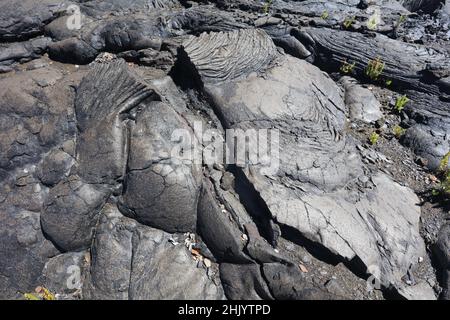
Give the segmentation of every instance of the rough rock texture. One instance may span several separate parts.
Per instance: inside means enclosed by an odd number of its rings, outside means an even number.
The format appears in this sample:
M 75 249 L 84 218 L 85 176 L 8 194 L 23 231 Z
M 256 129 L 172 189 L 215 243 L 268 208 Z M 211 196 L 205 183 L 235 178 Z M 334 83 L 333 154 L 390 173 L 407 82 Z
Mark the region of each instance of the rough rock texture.
M 383 117 L 381 110 L 381 106 L 380 102 L 376 99 L 374 95 L 370 90 L 359 85 L 352 78 L 348 77 L 344 77 L 340 80 L 345 90 L 345 102 L 349 110 L 349 115 L 351 120 L 354 121 L 360 120 L 368 123 L 375 122 Z
M 74 132 L 73 121 L 73 110 L 70 109 L 73 97 L 73 92 L 70 87 L 79 80 L 80 74 L 74 74 L 64 77 L 61 71 L 56 68 L 39 69 L 18 73 L 13 77 L 1 80 L 1 95 L 2 99 L 0 121 L 2 127 L 1 140 L 0 180 L 2 181 L 0 207 L 2 224 L 0 254 L 1 296 L 5 298 L 17 297 L 18 292 L 31 290 L 40 284 L 38 279 L 47 260 L 59 252 L 43 234 L 40 223 L 40 212 L 47 193 L 46 184 L 40 181 L 38 170 L 45 175 L 46 169 L 39 170 L 41 160 L 47 159 L 47 152 L 62 148 L 65 140 L 70 138 Z
M 92 249 L 92 262 L 88 276 L 89 280 L 86 284 L 86 298 L 105 299 L 195 299 L 199 297 L 206 299 L 223 299 L 223 292 L 222 288 L 209 279 L 206 270 L 201 267 L 197 267 L 197 263 L 191 257 L 182 244 L 175 245 L 169 242 L 170 235 L 162 231 L 141 226 L 131 219 L 124 217 L 112 206 L 107 205 L 103 210 Z
M 373 35 L 338 31 L 329 29 L 309 28 L 305 28 L 304 31 L 308 37 L 313 41 L 309 45 L 319 63 L 331 62 L 340 67 L 344 61 L 351 63 L 355 62 L 354 73 L 364 75 L 369 62 L 370 61 L 378 58 L 384 65 L 382 74 L 384 78 L 392 80 L 395 85 L 427 92 L 436 92 L 432 86 L 426 85 L 427 68 L 431 65 L 442 68 L 445 75 L 448 72 L 449 64 L 444 54 L 422 46 L 410 44 L 395 40 L 379 34 Z
M 108 198 L 110 192 L 105 188 L 98 188 L 85 182 L 78 175 L 72 175 L 51 189 L 47 198 L 44 204 L 44 209 L 41 216 L 41 220 L 42 228 L 46 235 L 60 248 L 65 251 L 86 249 L 90 244 L 97 222 L 98 211 Z
M 75 293 L 76 291 L 81 289 L 82 282 L 84 279 L 82 278 L 85 272 L 86 257 L 88 256 L 88 252 L 71 252 L 58 255 L 48 260 L 42 272 L 42 283 L 52 292 L 58 292 L 64 294 L 68 294 Z M 60 291 L 62 287 L 65 290 Z
M 13 62 L 19 61 L 20 62 L 26 62 L 37 58 L 41 56 L 47 49 L 51 41 L 51 38 L 42 37 L 44 38 L 38 38 L 31 40 L 22 42 L 7 44 L 1 46 L 0 65 L 9 65 Z
M 445 99 L 445 94 L 440 96 L 429 94 L 423 94 L 415 92 L 408 92 L 408 96 L 411 97 L 411 102 L 405 107 L 405 111 L 412 117 L 404 120 L 406 127 L 409 127 L 403 141 L 405 145 L 413 149 L 416 154 L 421 156 L 428 160 L 428 167 L 434 170 L 438 168 L 445 154 L 449 151 L 450 143 L 449 133 L 450 125 L 448 114 L 450 105 L 450 101 Z
M 441 274 L 443 285 L 442 298 L 446 300 L 450 300 L 450 254 L 449 250 L 450 242 L 450 224 L 447 224 L 442 227 L 440 232 L 439 237 L 436 248 L 436 254 L 442 269 L 442 274 Z
M 220 266 L 221 277 L 225 292 L 228 298 L 234 300 L 248 300 L 273 299 L 266 282 L 261 275 L 260 267 L 256 264 L 241 265 L 222 263 Z
M 3 298 L 15 298 L 25 288 L 33 288 L 39 285 L 38 277 L 39 278 L 45 263 L 50 257 L 58 252 L 47 239 L 46 240 L 40 229 L 39 220 L 39 213 L 7 207 L 2 209 L 1 221 L 3 226 L 0 235 L 2 243 L 0 250 L 1 263 L 0 268 L 1 272 L 0 277 L 1 288 L 0 293 Z M 12 233 L 7 230 L 14 230 L 17 232 Z
M 200 188 L 201 174 L 200 168 L 193 163 L 180 160 L 178 164 L 174 158 L 166 160 L 170 155 L 173 148 L 178 146 L 172 142 L 172 130 L 189 130 L 188 124 L 169 105 L 162 103 L 153 103 L 145 109 L 145 114 L 139 115 L 137 121 L 131 127 L 131 151 L 129 155 L 126 182 L 127 186 L 123 198 L 122 205 L 133 212 L 133 216 L 144 223 L 171 232 L 179 232 L 196 231 L 197 203 Z M 190 144 L 185 146 L 181 145 L 180 148 L 189 148 Z M 153 155 L 150 159 L 147 154 Z M 158 118 L 153 116 L 158 113 Z
M 325 292 L 316 288 L 305 285 L 302 272 L 296 266 L 288 266 L 271 263 L 269 264 L 264 264 L 263 269 L 264 276 L 268 281 L 270 289 L 276 299 L 285 300 L 314 300 L 331 299 L 334 297 Z
M 442 157 L 449 152 L 450 131 L 449 4 L 443 1 L 277 0 L 269 3 L 247 0 L 187 1 L 167 0 L 64 0 L 24 1 L 2 0 L 0 12 L 0 298 L 16 299 L 42 285 L 62 299 L 380 299 L 400 296 L 407 299 L 449 299 L 449 279 L 448 200 L 436 191 L 443 177 Z M 431 211 L 436 219 L 436 237 L 427 237 Z M 378 75 L 368 72 L 368 66 L 375 62 L 382 67 Z M 402 109 L 394 106 L 401 95 L 410 99 Z M 425 167 L 411 170 L 414 161 Z M 377 132 L 377 142 L 367 138 Z M 424 179 L 427 189 L 417 186 Z
M 421 10 L 425 12 L 432 12 L 434 11 L 442 5 L 444 1 L 440 0 L 400 0 L 399 2 L 406 8 L 412 12 Z
M 161 3 L 154 7 L 146 1 L 130 2 L 122 1 L 118 8 L 106 6 L 106 7 L 97 2 L 89 2 L 80 8 L 81 24 L 79 29 L 68 30 L 66 26 L 71 16 L 62 17 L 47 26 L 45 32 L 57 41 L 50 45 L 48 51 L 51 57 L 57 60 L 65 62 L 90 63 L 100 51 L 119 52 L 131 50 L 150 49 L 148 48 L 159 50 L 165 39 L 190 32 L 228 30 L 244 26 L 236 22 L 232 18 L 212 9 L 192 8 L 185 10 L 174 10 L 180 5 L 174 5 L 176 1 L 157 1 L 153 4 Z M 115 14 L 110 17 L 98 20 L 97 15 L 107 15 L 116 11 L 117 10 L 122 14 Z M 103 0 L 103 4 L 111 4 Z
M 191 38 L 184 47 L 194 66 L 199 66 L 197 70 L 207 93 L 221 116 L 225 127 L 242 129 L 275 127 L 280 130 L 280 168 L 276 174 L 266 173 L 262 164 L 255 164 L 242 170 L 269 210 L 271 215 L 277 222 L 294 228 L 309 239 L 319 243 L 345 259 L 350 260 L 357 258 L 368 268 L 375 265 L 380 269 L 380 280 L 385 287 L 392 285 L 400 290 L 404 285 L 401 279 L 420 256 L 426 255 L 425 248 L 417 231 L 420 213 L 417 197 L 409 190 L 398 185 L 384 175 L 377 174 L 370 177 L 370 183 L 364 186 L 354 184 L 364 173 L 364 167 L 354 148 L 354 143 L 344 135 L 345 108 L 338 87 L 317 68 L 303 61 L 286 57 L 262 76 L 247 74 L 247 78 L 238 80 L 236 76 L 220 86 L 210 75 L 216 75 L 220 80 L 224 67 L 216 63 L 205 72 L 201 67 L 209 61 L 218 61 L 223 54 L 220 50 L 206 56 L 200 53 L 207 50 L 209 41 L 214 44 L 219 40 L 215 35 L 197 37 L 198 44 L 194 48 Z M 243 54 L 249 49 L 241 45 L 235 54 Z M 234 32 L 234 37 L 238 38 L 251 31 Z M 265 47 L 262 56 L 272 49 Z M 236 59 L 240 63 L 245 63 L 244 59 Z
M 0 5 L 0 40 L 22 40 L 42 33 L 44 27 L 61 13 L 65 11 L 67 6 L 71 2 L 56 0 L 46 0 L 40 1 L 26 0 L 18 2 L 13 0 L 4 0 Z
M 412 118 L 410 137 L 405 140 L 406 144 L 428 160 L 430 169 L 436 169 L 439 162 L 449 149 L 449 142 L 448 138 L 450 127 L 448 121 L 449 110 L 448 89 L 443 78 L 448 77 L 450 70 L 449 61 L 444 53 L 422 46 L 409 44 L 378 34 L 372 36 L 353 32 L 346 32 L 327 29 L 305 28 L 303 37 L 306 47 L 313 53 L 315 62 L 328 68 L 338 69 L 345 63 L 354 65 L 352 72 L 360 77 L 370 78 L 367 72 L 369 63 L 377 59 L 383 66 L 380 77 L 375 80 L 389 81 L 394 85 L 407 90 L 407 95 L 411 97 L 412 102 L 406 107 L 406 111 Z
M 258 73 L 263 71 L 277 56 L 277 50 L 273 42 L 262 30 L 242 30 L 235 32 L 201 34 L 199 38 L 191 37 L 183 43 L 184 49 L 192 62 L 196 67 L 203 81 L 209 83 L 213 83 L 230 81 L 252 72 Z M 249 54 L 243 55 L 247 50 Z

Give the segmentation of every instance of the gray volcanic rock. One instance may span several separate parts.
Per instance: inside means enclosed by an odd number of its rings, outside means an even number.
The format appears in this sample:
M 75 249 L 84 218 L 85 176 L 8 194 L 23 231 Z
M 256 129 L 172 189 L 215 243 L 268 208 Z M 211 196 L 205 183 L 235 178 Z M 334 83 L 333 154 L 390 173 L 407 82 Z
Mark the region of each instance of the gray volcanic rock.
M 42 229 L 49 238 L 60 248 L 65 251 L 79 250 L 89 248 L 98 219 L 98 212 L 109 197 L 110 193 L 106 188 L 100 188 L 86 182 L 76 175 L 72 175 L 67 178 L 51 189 L 45 203 L 41 218 Z
M 116 0 L 112 1 L 90 1 L 78 3 L 76 2 L 47 0 L 39 2 L 39 6 L 33 6 L 33 1 L 22 1 L 19 7 L 14 5 L 12 1 L 7 1 L 2 4 L 1 11 L 5 16 L 0 18 L 0 22 L 5 26 L 0 25 L 0 40 L 12 41 L 25 40 L 33 36 L 45 34 L 56 42 L 51 43 L 50 39 L 33 39 L 27 42 L 14 43 L 4 46 L 0 46 L 0 65 L 7 65 L 14 61 L 24 61 L 36 58 L 48 51 L 51 58 L 62 62 L 86 64 L 94 60 L 99 53 L 104 51 L 113 52 L 119 52 L 152 48 L 159 50 L 163 39 L 188 32 L 214 31 L 229 30 L 246 27 L 244 24 L 236 22 L 231 16 L 217 10 L 212 7 L 183 9 L 181 5 L 175 0 L 129 1 Z
M 217 0 L 215 1 L 221 8 L 225 8 L 231 11 L 238 7 L 242 10 L 249 11 L 253 13 L 262 13 L 268 11 L 270 15 L 283 16 L 283 20 L 292 26 L 305 25 L 311 25 L 323 27 L 341 29 L 342 24 L 347 20 L 351 20 L 352 22 L 348 29 L 363 30 L 374 30 L 382 32 L 391 31 L 394 29 L 393 23 L 397 21 L 399 16 L 411 13 L 406 9 L 396 0 L 374 0 L 370 1 L 352 0 L 337 1 L 323 0 L 306 0 L 302 1 L 290 0 L 281 0 L 273 1 L 267 9 L 265 3 L 249 0 Z M 375 16 L 376 24 L 369 27 L 367 21 Z
M 68 31 L 66 25 L 69 17 L 62 17 L 46 28 L 47 34 L 58 41 L 50 45 L 48 50 L 51 57 L 64 62 L 74 62 L 84 64 L 91 62 L 97 54 L 104 51 L 111 52 L 121 52 L 131 50 L 151 49 L 160 50 L 162 41 L 167 38 L 191 32 L 228 30 L 245 27 L 244 25 L 236 22 L 230 16 L 212 9 L 206 10 L 202 8 L 193 8 L 182 10 L 174 8 L 168 11 L 169 6 L 158 6 L 149 9 L 147 3 L 141 2 L 138 10 L 133 10 L 127 14 L 123 12 L 99 20 L 94 17 L 87 16 L 81 26 L 80 30 Z M 132 6 L 137 5 L 133 1 Z
M 70 3 L 69 1 L 53 0 L 44 0 L 40 1 L 26 0 L 18 2 L 13 0 L 4 0 L 0 5 L 0 41 L 7 40 L 7 41 L 16 40 L 22 40 L 42 33 L 45 25 L 54 19 L 60 14 L 66 11 L 67 7 Z
M 43 184 L 49 186 L 53 186 L 60 182 L 64 177 L 69 175 L 71 168 L 75 161 L 71 154 L 69 154 L 70 150 L 65 151 L 58 149 L 54 149 L 49 152 L 44 158 L 40 164 L 38 168 L 38 174 L 39 178 Z
M 86 298 L 101 299 L 128 299 L 130 282 L 130 276 L 133 250 L 132 245 L 133 230 L 136 226 L 136 222 L 132 220 L 121 217 L 120 213 L 112 206 L 106 206 L 102 211 L 96 233 L 95 241 L 92 246 L 92 253 L 91 264 L 87 278 L 84 284 L 84 293 Z
M 123 64 L 117 64 L 115 69 L 112 64 L 106 67 L 96 66 L 89 77 L 85 78 L 78 89 L 75 104 L 78 126 L 77 149 L 75 170 L 80 173 L 66 178 L 51 190 L 42 215 L 42 223 L 44 231 L 61 248 L 65 250 L 78 250 L 87 248 L 90 244 L 99 211 L 110 195 L 117 179 L 123 179 L 125 173 L 127 156 L 126 133 L 127 127 L 121 114 L 129 112 L 143 101 L 155 94 L 152 90 L 136 80 L 132 73 L 127 72 Z M 122 90 L 114 91 L 116 95 L 112 95 L 109 85 L 118 82 L 122 82 Z M 97 95 L 92 95 L 93 88 L 98 95 L 104 95 L 100 104 L 97 99 Z M 104 79 L 112 81 L 108 84 Z
M 130 125 L 130 150 L 127 167 L 127 174 L 125 178 L 126 187 L 121 204 L 128 211 L 132 211 L 131 215 L 143 223 L 170 232 L 180 232 L 195 231 L 197 220 L 197 204 L 201 182 L 201 171 L 200 166 L 187 159 L 183 159 L 183 155 L 178 159 L 173 156 L 173 148 L 186 149 L 191 147 L 191 143 L 180 144 L 173 141 L 172 133 L 176 130 L 190 130 L 189 124 L 169 105 L 161 102 L 149 103 L 141 112 L 136 115 L 136 121 Z
M 414 121 L 412 129 L 405 140 L 405 144 L 427 159 L 431 169 L 436 169 L 439 162 L 449 149 L 448 136 L 450 132 L 450 126 L 448 122 L 449 107 L 444 81 L 439 80 L 448 76 L 450 68 L 446 55 L 424 46 L 414 45 L 391 39 L 379 34 L 372 37 L 358 33 L 337 31 L 328 29 L 305 28 L 304 32 L 308 35 L 310 40 L 309 45 L 304 45 L 314 54 L 315 62 L 332 69 L 339 69 L 346 62 L 354 65 L 353 72 L 362 79 L 368 79 L 367 68 L 370 62 L 378 58 L 383 67 L 379 80 L 391 80 L 393 85 L 406 89 L 411 89 L 406 93 L 413 101 L 406 106 L 406 111 Z
M 436 92 L 436 88 L 429 85 L 425 78 L 427 69 L 431 63 L 441 67 L 446 70 L 450 70 L 448 60 L 444 54 L 432 49 L 419 45 L 409 44 L 378 34 L 372 36 L 359 33 L 315 28 L 304 28 L 303 30 L 309 37 L 310 43 L 305 44 L 308 49 L 313 52 L 317 63 L 322 64 L 327 64 L 327 68 L 340 68 L 344 61 L 351 64 L 356 63 L 352 71 L 360 77 L 367 77 L 366 70 L 370 60 L 374 60 L 378 58 L 384 65 L 381 75 L 381 79 L 388 79 L 393 81 L 394 85 L 406 88 L 412 88 L 420 92 Z
M 37 164 L 44 153 L 64 142 L 65 139 L 73 137 L 76 131 L 73 122 L 74 112 L 71 107 L 74 94 L 70 87 L 76 84 L 82 72 L 67 77 L 63 76 L 62 71 L 57 68 L 50 67 L 15 73 L 12 77 L 0 79 L 0 95 L 2 99 L 2 105 L 0 111 L 0 121 L 2 129 L 0 133 L 0 168 L 7 170 L 13 170 L 28 164 Z
M 92 263 L 85 287 L 86 298 L 106 299 L 223 299 L 223 290 L 209 279 L 205 270 L 196 266 L 196 263 L 182 244 L 174 245 L 169 242 L 170 235 L 162 231 L 140 225 L 133 220 L 122 216 L 118 210 L 112 205 L 107 205 L 103 210 L 92 251 Z
M 51 44 L 48 49 L 49 55 L 52 59 L 59 60 L 62 62 L 72 62 L 82 64 L 88 63 L 94 60 L 98 53 L 95 49 L 90 46 L 85 42 L 74 37 L 66 39 Z
M 82 82 L 77 90 L 75 105 L 79 132 L 77 142 L 77 161 L 80 167 L 80 175 L 90 183 L 101 184 L 112 184 L 116 181 L 123 178 L 125 174 L 128 148 L 127 131 L 128 115 L 133 113 L 144 101 L 153 101 L 156 97 L 155 91 L 139 80 L 138 75 L 132 72 L 122 60 L 108 64 L 96 64 L 92 71 Z M 121 89 L 113 90 L 116 83 L 121 83 Z M 100 153 L 103 157 L 97 157 Z
M 302 274 L 300 270 L 294 266 L 289 266 L 272 263 L 263 265 L 263 272 L 264 276 L 268 281 L 270 290 L 276 299 L 285 300 L 327 300 L 332 299 L 333 296 L 323 290 L 310 286 L 306 285 Z
M 345 90 L 345 102 L 349 109 L 350 120 L 359 120 L 363 121 L 367 123 L 372 123 L 378 120 L 383 117 L 381 110 L 381 105 L 370 90 L 359 85 L 352 78 L 348 77 L 344 77 L 339 81 L 342 83 Z
M 450 224 L 448 223 L 442 227 L 439 234 L 439 238 L 435 249 L 437 257 L 441 266 L 442 270 L 442 281 L 444 285 L 443 287 L 442 298 L 446 300 L 450 300 L 450 254 L 449 250 L 450 246 Z
M 261 274 L 260 267 L 256 264 L 248 264 L 242 265 L 223 263 L 220 266 L 220 275 L 227 298 L 233 300 L 249 300 L 272 299 L 273 298 L 266 283 Z
M 355 152 L 347 142 L 341 132 L 345 124 L 345 106 L 340 96 L 340 92 L 334 82 L 318 69 L 306 62 L 287 57 L 263 76 L 258 76 L 251 68 L 247 74 L 241 74 L 246 70 L 241 67 L 239 75 L 246 78 L 236 81 L 229 81 L 220 86 L 216 84 L 216 80 L 209 82 L 209 74 L 204 77 L 201 69 L 197 70 L 205 84 L 205 90 L 209 95 L 222 116 L 225 127 L 243 129 L 256 128 L 261 129 L 273 127 L 274 122 L 280 131 L 281 148 L 286 154 L 281 153 L 281 164 L 282 170 L 295 175 L 301 181 L 331 190 L 338 186 L 346 184 L 352 176 L 356 177 L 361 170 Z M 188 47 L 184 49 L 193 56 L 192 63 L 203 65 L 209 60 L 221 59 L 211 55 L 204 55 L 202 60 L 197 58 L 199 54 Z M 271 47 L 262 45 L 254 40 L 262 56 L 271 51 Z M 217 75 L 220 80 L 223 71 L 218 64 L 217 68 L 207 70 Z M 310 154 L 305 151 L 306 145 L 315 146 L 315 152 Z M 270 41 L 267 35 L 260 33 L 255 35 Z M 312 132 L 321 137 L 321 142 L 315 141 Z M 197 39 L 206 46 L 205 36 Z M 289 132 L 294 130 L 297 134 L 296 138 L 290 136 Z M 244 53 L 248 48 L 240 46 L 240 53 Z M 322 163 L 327 173 L 321 172 L 320 163 Z M 237 37 L 244 31 L 234 32 Z M 215 37 L 211 35 L 211 42 L 215 41 Z M 329 115 L 323 112 L 323 110 L 329 110 Z M 251 29 L 247 33 L 254 34 Z M 250 91 L 253 95 L 245 95 Z M 219 57 L 222 53 L 216 52 Z M 333 157 L 333 163 L 329 164 Z
M 0 297 L 5 299 L 20 298 L 20 293 L 33 291 L 37 286 L 42 284 L 40 279 L 45 265 L 49 259 L 61 252 L 47 239 L 41 225 L 41 212 L 48 193 L 46 183 L 50 184 L 60 179 L 43 164 L 47 158 L 47 163 L 51 162 L 49 155 L 65 151 L 70 152 L 64 139 L 71 139 L 75 133 L 72 120 L 74 115 L 71 108 L 74 95 L 70 87 L 78 82 L 82 72 L 63 74 L 63 69 L 51 66 L 27 71 L 19 71 L 0 80 L 1 87 L 0 92 L 1 97 L 0 124 L 1 129 L 0 140 L 0 182 L 0 218 L 2 227 L 0 231 L 1 242 L 0 249 Z M 66 169 L 61 169 L 61 174 L 65 173 Z M 69 159 L 66 166 L 71 166 Z
M 411 148 L 414 152 L 428 161 L 427 165 L 430 169 L 434 170 L 438 169 L 443 158 L 450 149 L 450 123 L 449 119 L 450 111 L 450 101 L 445 101 L 445 94 L 438 96 L 430 94 L 413 91 L 409 91 L 407 95 L 412 101 L 405 106 L 405 112 L 412 118 L 405 123 L 410 126 L 407 131 L 402 141 L 407 146 Z
M 170 19 L 168 24 L 171 29 L 177 32 L 185 30 L 191 33 L 198 33 L 212 31 L 216 32 L 223 31 L 229 31 L 247 27 L 246 23 L 239 22 L 231 15 L 226 12 L 218 10 L 212 6 L 194 6 L 191 8 L 171 14 Z
M 68 294 L 74 293 L 82 288 L 82 286 L 84 279 L 85 267 L 87 252 L 73 252 L 61 254 L 51 258 L 46 263 L 42 272 L 42 282 L 46 288 L 53 292 Z
M 2 244 L 0 247 L 0 297 L 5 298 L 17 298 L 19 292 L 32 291 L 35 287 L 39 285 L 39 279 L 47 259 L 58 252 L 44 236 L 40 228 L 39 213 L 3 205 L 0 208 L 2 212 L 0 216 L 0 220 L 2 227 L 0 234 L 0 239 Z
M 39 57 L 46 51 L 52 39 L 44 37 L 45 38 L 38 38 L 22 42 L 14 43 L 0 46 L 0 65 L 8 65 L 14 62 L 26 62 L 35 59 Z
M 421 10 L 422 11 L 430 13 L 434 11 L 440 7 L 445 1 L 443 0 L 399 0 L 399 1 L 404 7 L 413 12 Z
M 176 0 L 139 0 L 135 1 L 119 0 L 96 0 L 92 1 L 81 1 L 80 6 L 82 11 L 91 16 L 100 16 L 105 15 L 111 12 L 119 12 L 125 14 L 132 12 L 139 11 L 145 11 L 149 12 L 156 9 L 171 8 L 179 6 L 179 2 Z
M 203 239 L 216 257 L 221 261 L 226 262 L 247 263 L 252 261 L 243 251 L 245 246 L 245 242 L 242 238 L 243 232 L 239 227 L 234 220 L 229 218 L 226 214 L 227 210 L 220 208 L 220 204 L 215 200 L 214 193 L 210 182 L 205 181 L 202 190 L 199 203 L 198 218 L 197 224 L 199 233 L 202 235 Z
M 225 127 L 246 130 L 250 128 L 276 128 L 280 130 L 280 142 L 279 169 L 268 173 L 262 162 L 243 169 L 246 178 L 253 186 L 277 223 L 295 228 L 304 236 L 326 247 L 345 259 L 351 260 L 358 257 L 369 270 L 374 266 L 380 270 L 378 276 L 383 286 L 400 288 L 404 286 L 401 279 L 420 256 L 425 255 L 425 248 L 418 232 L 420 209 L 416 206 L 418 200 L 411 190 L 400 186 L 383 174 L 372 175 L 370 187 L 363 188 L 354 184 L 357 177 L 363 174 L 364 167 L 351 140 L 344 134 L 345 106 L 336 85 L 318 69 L 306 62 L 283 56 L 277 65 L 261 75 L 245 73 L 245 66 L 238 66 L 241 71 L 219 86 L 223 73 L 227 74 L 221 64 L 216 64 L 205 73 L 201 67 L 211 61 L 220 61 L 226 50 L 218 51 L 208 55 L 202 54 L 203 48 L 214 46 L 218 38 L 214 35 L 197 37 L 197 46 L 192 45 L 193 38 L 189 39 L 184 48 L 196 69 L 208 95 L 222 118 Z M 272 48 L 258 45 L 263 41 L 254 40 L 253 51 L 264 57 Z M 268 37 L 249 30 L 236 32 L 229 39 L 241 37 L 245 32 L 253 33 L 255 37 Z M 242 45 L 236 55 L 243 54 L 249 49 Z M 211 75 L 217 75 L 217 79 L 211 79 Z M 245 59 L 235 59 L 241 63 Z M 395 195 L 400 195 L 401 203 Z M 227 65 L 228 70 L 234 67 Z
M 192 62 L 196 67 L 203 81 L 210 83 L 223 82 L 236 79 L 243 75 L 253 72 L 261 72 L 276 58 L 278 53 L 275 46 L 269 37 L 265 36 L 264 31 L 256 30 L 241 30 L 234 32 L 204 33 L 197 38 L 193 37 L 188 38 L 183 44 L 184 49 Z M 252 48 L 244 57 L 242 51 Z M 212 69 L 210 64 L 215 65 Z M 206 61 L 209 63 L 201 63 Z
M 445 195 L 434 192 L 443 178 L 442 159 L 450 149 L 450 62 L 448 0 L 445 9 L 438 8 L 443 1 L 397 0 L 360 1 L 290 0 L 261 1 L 245 0 L 182 1 L 174 0 L 63 0 L 23 1 L 1 0 L 0 11 L 0 299 L 24 299 L 39 286 L 49 289 L 59 299 L 270 299 L 295 300 L 328 299 L 381 299 L 399 295 L 407 299 L 449 299 L 449 229 L 443 211 L 448 210 Z M 403 110 L 389 110 L 396 97 L 404 95 L 409 99 Z M 376 63 L 381 74 L 373 76 L 367 66 Z M 405 131 L 400 137 L 395 130 L 399 124 Z M 376 144 L 368 135 L 379 134 Z

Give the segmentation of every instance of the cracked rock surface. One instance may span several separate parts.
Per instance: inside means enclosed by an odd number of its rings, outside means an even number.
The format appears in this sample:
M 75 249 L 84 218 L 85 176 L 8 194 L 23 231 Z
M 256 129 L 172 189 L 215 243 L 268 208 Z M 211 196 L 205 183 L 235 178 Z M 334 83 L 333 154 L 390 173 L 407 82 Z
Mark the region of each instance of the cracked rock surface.
M 2 0 L 0 12 L 0 299 L 17 299 L 43 285 L 60 299 L 275 299 L 288 300 L 343 299 L 449 299 L 449 218 L 448 195 L 436 196 L 450 143 L 450 80 L 449 12 L 443 1 L 300 1 L 276 0 L 269 4 L 251 0 L 213 1 L 142 0 L 32 1 Z M 226 158 L 231 149 L 245 161 Z M 406 105 L 397 105 L 401 96 L 407 97 Z M 376 76 L 370 66 L 379 67 Z

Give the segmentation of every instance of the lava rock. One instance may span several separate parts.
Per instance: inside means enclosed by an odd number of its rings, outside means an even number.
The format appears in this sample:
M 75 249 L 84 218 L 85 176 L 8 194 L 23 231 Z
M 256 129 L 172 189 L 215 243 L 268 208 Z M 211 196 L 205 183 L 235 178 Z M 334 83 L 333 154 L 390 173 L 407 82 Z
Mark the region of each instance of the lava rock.
M 225 38 L 212 34 L 189 39 L 184 49 L 204 85 L 204 91 L 221 114 L 226 128 L 246 130 L 251 128 L 266 129 L 276 127 L 280 132 L 280 153 L 272 156 L 272 164 L 278 164 L 273 171 L 267 171 L 263 163 L 242 169 L 245 176 L 258 193 L 261 201 L 266 205 L 273 218 L 280 223 L 296 228 L 303 236 L 324 246 L 346 259 L 360 258 L 367 268 L 376 264 L 380 270 L 383 286 L 403 287 L 401 279 L 412 263 L 425 254 L 424 244 L 418 232 L 420 211 L 416 204 L 418 200 L 412 191 L 393 182 L 386 175 L 378 174 L 372 177 L 373 186 L 363 192 L 357 188 L 349 193 L 348 186 L 362 174 L 363 165 L 350 138 L 345 136 L 345 106 L 338 88 L 323 72 L 306 62 L 289 57 L 271 56 L 272 46 L 259 46 L 269 39 L 267 35 L 259 33 L 253 35 L 267 40 L 253 40 L 254 52 L 259 55 L 252 60 L 259 61 L 257 70 L 252 69 L 254 65 L 237 57 L 246 53 L 244 44 L 232 52 L 235 65 L 211 64 L 211 61 L 222 61 L 229 52 L 206 53 L 203 48 L 217 45 Z M 234 44 L 246 38 L 245 31 L 231 33 L 226 39 Z M 403 203 L 399 203 L 395 195 L 402 194 Z M 270 67 L 275 58 L 277 66 Z M 390 251 L 388 259 L 385 250 Z M 382 240 L 383 246 L 377 245 Z
M 159 230 L 140 225 L 134 220 L 122 216 L 118 210 L 112 205 L 105 205 L 92 249 L 92 260 L 89 275 L 84 285 L 84 291 L 87 299 L 190 299 L 220 299 L 224 298 L 222 288 L 209 279 L 204 269 L 198 268 L 196 263 L 182 244 L 175 245 L 169 242 L 171 235 Z
M 227 298 L 233 300 L 250 300 L 273 299 L 268 287 L 261 273 L 260 268 L 257 264 L 248 264 L 240 265 L 225 263 L 220 264 L 220 275 Z
M 350 117 L 351 121 L 360 120 L 367 123 L 373 123 L 382 118 L 381 105 L 370 90 L 359 85 L 350 77 L 343 77 L 340 81 L 343 85 L 345 89 L 345 102 L 349 109 L 350 113 Z
M 276 263 L 263 264 L 263 273 L 268 282 L 270 290 L 276 299 L 285 300 L 327 300 L 332 299 L 332 295 L 327 292 L 323 289 L 318 288 L 306 283 L 302 274 L 298 267 L 294 266 L 288 266 Z
M 81 251 L 83 252 L 72 252 L 58 255 L 48 260 L 42 272 L 42 282 L 49 291 L 55 294 L 72 294 L 81 289 L 83 284 L 84 278 L 85 267 L 87 252 Z
M 436 255 L 441 267 L 442 273 L 443 291 L 441 297 L 445 300 L 450 300 L 450 224 L 447 223 L 441 228 L 435 250 Z

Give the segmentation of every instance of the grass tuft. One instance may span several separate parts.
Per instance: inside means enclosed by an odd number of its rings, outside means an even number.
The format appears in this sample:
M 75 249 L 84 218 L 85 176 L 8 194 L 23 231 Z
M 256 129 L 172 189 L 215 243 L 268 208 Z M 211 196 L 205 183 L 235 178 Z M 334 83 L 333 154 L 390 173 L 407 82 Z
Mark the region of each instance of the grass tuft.
M 371 80 L 375 81 L 378 80 L 383 71 L 385 67 L 385 63 L 378 57 L 376 59 L 372 60 L 369 61 L 365 71 L 367 77 L 368 76 Z

